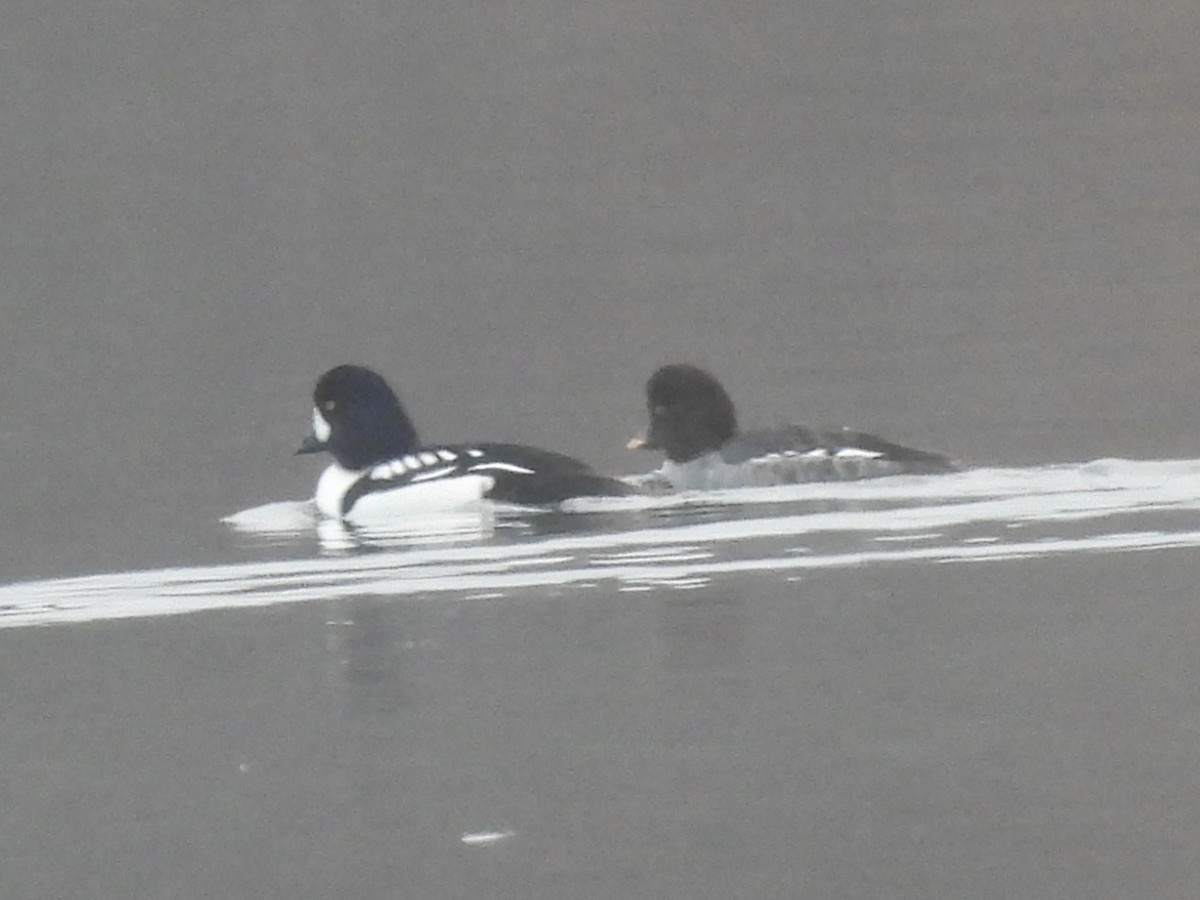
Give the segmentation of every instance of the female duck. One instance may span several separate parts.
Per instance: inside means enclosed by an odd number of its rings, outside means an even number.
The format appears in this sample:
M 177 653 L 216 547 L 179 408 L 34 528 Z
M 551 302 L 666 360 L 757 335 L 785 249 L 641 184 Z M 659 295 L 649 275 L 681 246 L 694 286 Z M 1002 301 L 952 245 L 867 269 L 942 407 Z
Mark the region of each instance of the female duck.
M 707 372 L 692 365 L 674 364 L 661 367 L 648 381 L 646 391 L 650 423 L 646 436 L 632 439 L 627 447 L 662 451 L 667 459 L 661 468 L 647 477 L 645 486 L 681 490 L 699 490 L 771 485 L 815 481 L 848 480 L 902 474 L 930 474 L 956 471 L 959 467 L 945 455 L 898 445 L 866 433 L 845 429 L 834 432 L 819 432 L 797 424 L 739 433 L 733 402 L 721 384 Z

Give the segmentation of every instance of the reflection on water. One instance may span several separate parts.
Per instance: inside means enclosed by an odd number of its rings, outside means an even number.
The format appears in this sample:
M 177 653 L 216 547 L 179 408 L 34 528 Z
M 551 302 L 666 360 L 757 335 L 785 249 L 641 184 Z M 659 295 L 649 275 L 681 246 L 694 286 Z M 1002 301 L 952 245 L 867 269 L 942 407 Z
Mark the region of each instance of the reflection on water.
M 376 602 L 361 600 L 347 605 L 344 618 L 329 622 L 329 648 L 338 668 L 335 683 L 345 687 L 349 710 L 357 714 L 393 714 L 411 705 L 410 688 L 404 679 L 403 664 L 413 647 L 398 630 L 401 624 Z
M 1194 512 L 1200 505 L 1200 460 L 1138 462 L 1107 460 L 1082 465 L 1021 469 L 975 470 L 948 476 L 897 478 L 873 482 L 813 484 L 688 496 L 578 500 L 561 512 L 543 513 L 482 507 L 403 523 L 387 531 L 350 531 L 335 523 L 315 523 L 305 504 L 273 504 L 230 517 L 231 525 L 264 548 L 311 540 L 316 528 L 325 558 L 111 574 L 8 585 L 0 589 L 0 624 L 12 626 L 151 615 L 371 595 L 432 595 L 447 591 L 484 598 L 545 587 L 580 589 L 613 582 L 620 590 L 695 589 L 737 572 L 779 572 L 781 581 L 806 569 L 912 561 L 941 562 L 1022 558 L 1064 553 L 1124 551 L 1200 545 Z

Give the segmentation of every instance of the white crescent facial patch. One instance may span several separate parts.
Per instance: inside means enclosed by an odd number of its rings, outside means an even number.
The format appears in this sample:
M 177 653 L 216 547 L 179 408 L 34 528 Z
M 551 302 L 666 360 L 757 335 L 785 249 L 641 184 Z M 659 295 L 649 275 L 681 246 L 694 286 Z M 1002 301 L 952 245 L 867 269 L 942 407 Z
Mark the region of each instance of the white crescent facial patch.
M 312 431 L 313 435 L 320 443 L 324 444 L 329 440 L 331 433 L 331 427 L 319 409 L 314 406 L 312 413 Z

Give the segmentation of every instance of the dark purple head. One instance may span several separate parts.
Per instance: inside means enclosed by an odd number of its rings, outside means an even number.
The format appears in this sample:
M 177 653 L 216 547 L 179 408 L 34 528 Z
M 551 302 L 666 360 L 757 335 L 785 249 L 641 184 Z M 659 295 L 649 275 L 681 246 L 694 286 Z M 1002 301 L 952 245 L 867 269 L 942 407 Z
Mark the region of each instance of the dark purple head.
M 313 431 L 303 442 L 297 453 L 330 452 L 341 466 L 350 469 L 360 469 L 411 452 L 419 446 L 417 433 L 395 393 L 381 376 L 368 368 L 352 365 L 339 365 L 320 376 L 314 391 Z

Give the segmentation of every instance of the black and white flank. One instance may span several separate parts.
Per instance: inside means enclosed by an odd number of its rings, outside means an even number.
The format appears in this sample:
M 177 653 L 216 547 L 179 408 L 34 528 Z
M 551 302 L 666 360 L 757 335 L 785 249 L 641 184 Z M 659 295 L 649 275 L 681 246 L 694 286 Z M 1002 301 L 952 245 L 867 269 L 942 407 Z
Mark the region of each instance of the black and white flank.
M 688 364 L 671 364 L 658 369 L 645 386 L 650 424 L 645 436 L 632 439 L 627 447 L 662 451 L 667 459 L 660 469 L 642 478 L 643 487 L 679 490 L 704 490 L 821 481 L 850 480 L 901 474 L 930 474 L 956 471 L 958 467 L 948 456 L 895 444 L 870 434 L 847 429 L 831 432 L 817 431 L 797 424 L 739 433 L 733 401 L 720 383 L 706 371 Z
M 629 485 L 596 473 L 584 463 L 566 455 L 518 444 L 476 443 L 423 446 L 397 395 L 379 374 L 362 366 L 340 365 L 323 374 L 315 386 L 311 433 L 303 442 L 297 453 L 329 452 L 335 460 L 319 478 L 314 501 L 324 516 L 354 520 L 423 510 L 452 508 L 483 498 L 521 505 L 550 505 L 572 497 L 624 495 L 634 491 Z

